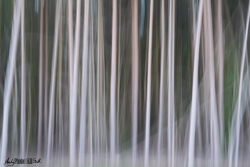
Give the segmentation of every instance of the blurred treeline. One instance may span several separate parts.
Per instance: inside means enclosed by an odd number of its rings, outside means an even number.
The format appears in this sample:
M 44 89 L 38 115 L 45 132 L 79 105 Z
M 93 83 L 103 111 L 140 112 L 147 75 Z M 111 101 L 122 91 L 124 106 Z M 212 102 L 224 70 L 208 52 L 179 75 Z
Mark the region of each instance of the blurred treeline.
M 27 149 L 32 152 L 37 151 L 39 110 L 39 103 L 42 103 L 42 126 L 42 136 L 46 136 L 48 120 L 50 90 L 55 22 L 56 0 L 44 0 L 42 9 L 40 0 L 25 0 L 25 51 L 26 77 Z M 90 0 L 89 38 L 87 106 L 87 142 L 90 142 L 89 135 L 91 130 L 89 126 L 89 112 L 92 112 L 93 142 L 100 143 L 101 152 L 107 150 L 109 143 L 109 134 L 110 92 L 111 63 L 112 35 L 112 0 Z M 192 95 L 193 61 L 194 32 L 193 27 L 193 13 L 198 16 L 198 0 L 175 0 L 175 33 L 174 64 L 174 96 L 176 136 L 176 149 L 184 151 L 187 145 L 190 110 Z M 222 19 L 224 60 L 223 107 L 225 139 L 222 148 L 227 150 L 233 113 L 238 97 L 242 50 L 246 23 L 248 0 L 222 0 Z M 117 150 L 131 149 L 132 129 L 132 60 L 132 13 L 130 0 L 117 0 L 117 62 L 116 85 L 116 120 Z M 69 98 L 69 50 L 68 15 L 67 10 L 68 4 L 67 0 L 62 0 L 59 30 L 55 93 L 53 100 L 54 104 L 54 150 L 61 149 L 65 152 L 69 149 L 68 145 L 69 137 L 69 113 L 70 109 Z M 166 36 L 161 36 L 161 0 L 155 0 L 153 13 L 152 60 L 150 134 L 152 142 L 156 142 L 159 114 L 161 47 L 165 47 L 167 53 L 168 25 L 168 2 L 165 3 L 165 20 Z M 146 113 L 147 78 L 148 68 L 149 14 L 150 0 L 138 0 L 139 30 L 139 62 L 138 67 L 139 71 L 138 100 L 138 147 L 139 151 L 144 138 Z M 0 0 L 0 123 L 3 117 L 3 105 L 6 71 L 8 62 L 13 22 L 14 0 Z M 21 135 L 19 127 L 20 122 L 21 90 L 21 38 L 19 37 L 10 109 L 9 126 L 9 138 L 8 147 L 14 152 L 19 149 L 18 139 Z M 79 52 L 79 77 L 78 81 L 76 129 L 79 130 L 80 121 L 81 91 L 81 75 L 83 51 L 84 0 L 81 5 Z M 219 57 L 217 53 L 216 18 L 217 20 L 216 9 L 217 0 L 211 0 L 214 46 L 215 53 L 214 59 L 216 94 L 217 98 L 219 78 Z M 206 121 L 208 117 L 205 112 L 206 98 L 200 97 L 201 140 L 197 143 L 201 145 L 202 153 L 206 148 L 207 128 Z M 167 74 L 167 54 L 165 55 L 163 100 L 163 127 L 164 137 L 163 141 L 167 141 L 167 134 L 165 129 L 167 125 Z M 43 12 L 43 35 L 42 48 L 43 52 L 42 77 L 42 102 L 39 98 L 39 58 L 41 19 L 41 8 Z M 205 58 L 200 56 L 199 63 L 199 82 L 200 89 L 206 89 L 204 82 Z M 243 117 L 243 126 L 244 142 L 249 143 L 249 126 L 248 117 Z M 73 37 L 75 33 L 77 0 L 72 0 L 73 20 Z M 201 36 L 200 55 L 204 53 L 204 41 L 206 32 L 202 29 Z M 165 46 L 161 46 L 161 38 L 166 38 Z M 97 145 L 93 144 L 93 148 L 97 150 Z M 44 147 L 46 142 L 42 140 L 42 144 Z M 48 88 L 44 88 L 47 81 Z M 92 111 L 88 108 L 92 104 Z M 193 1 L 195 8 L 191 7 Z M 4 126 L 1 122 L 0 129 Z M 163 142 L 164 148 L 167 142 Z M 142 10 L 142 3 L 145 8 Z M 246 53 L 249 53 L 249 46 Z

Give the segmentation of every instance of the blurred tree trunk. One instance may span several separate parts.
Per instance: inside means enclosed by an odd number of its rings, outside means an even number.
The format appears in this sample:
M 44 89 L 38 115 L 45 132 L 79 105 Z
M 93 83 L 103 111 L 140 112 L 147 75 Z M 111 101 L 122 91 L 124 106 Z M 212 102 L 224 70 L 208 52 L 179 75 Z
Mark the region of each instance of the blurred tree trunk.
M 13 16 L 13 22 L 16 24 L 13 24 L 11 36 L 11 42 L 9 52 L 9 57 L 5 78 L 4 94 L 3 111 L 3 122 L 1 140 L 1 157 L 0 162 L 4 162 L 6 158 L 7 151 L 8 137 L 8 132 L 9 116 L 9 112 L 11 99 L 11 95 L 13 83 L 15 66 L 16 62 L 16 56 L 18 40 L 19 34 L 18 36 L 20 24 L 21 8 L 22 0 L 15 2 L 15 8 Z
M 210 143 L 212 158 L 214 163 L 213 165 L 217 166 L 219 162 L 220 156 L 220 149 L 219 134 L 219 130 L 217 113 L 216 92 L 215 87 L 214 58 L 214 51 L 213 38 L 212 21 L 211 6 L 211 2 L 210 0 L 206 0 L 205 2 L 204 9 L 204 23 L 205 43 L 206 51 L 205 55 L 208 56 L 207 60 L 209 75 L 209 87 L 210 93 L 209 91 L 210 101 L 210 123 L 211 139 Z
M 134 0 L 132 4 L 132 49 L 132 128 L 132 153 L 133 163 L 134 165 L 137 155 L 137 146 L 138 120 L 138 81 L 139 75 L 138 68 L 139 60 L 138 62 L 139 56 L 138 35 L 139 37 L 138 30 L 138 0 Z
M 195 41 L 194 58 L 194 63 L 193 78 L 192 93 L 192 97 L 190 115 L 190 131 L 189 136 L 188 155 L 188 166 L 190 167 L 194 166 L 194 159 L 195 141 L 195 136 L 196 118 L 196 114 L 197 100 L 197 96 L 199 92 L 198 87 L 198 71 L 199 55 L 200 41 L 201 27 L 203 10 L 203 6 L 204 0 L 201 0 L 199 6 L 198 18 L 197 25 L 197 29 L 195 37 L 196 37 Z
M 37 157 L 40 157 L 41 153 L 41 149 L 42 145 L 41 146 L 42 136 L 42 113 L 43 95 L 43 61 L 43 14 L 44 16 L 43 7 L 43 0 L 40 0 L 40 34 L 39 51 L 39 75 L 38 73 L 39 79 L 39 100 L 38 113 L 39 111 L 38 120 L 38 140 L 37 153 Z
M 20 152 L 22 157 L 25 157 L 26 151 L 26 66 L 25 62 L 26 64 L 25 42 L 25 0 L 23 0 L 23 1 L 21 5 L 21 132 L 20 130 L 21 136 L 21 147 Z M 0 26 L 1 28 L 1 24 Z M 1 36 L 0 38 L 1 40 Z
M 149 27 L 149 38 L 148 61 L 148 65 L 147 82 L 147 93 L 146 110 L 146 117 L 145 134 L 145 153 L 144 162 L 144 166 L 148 166 L 149 153 L 150 141 L 150 119 L 151 101 L 151 79 L 152 55 L 152 43 L 153 19 L 153 5 L 154 1 L 152 0 L 150 2 L 150 10 Z
M 60 22 L 60 18 L 61 4 L 62 0 L 57 0 L 56 11 L 55 23 L 54 38 L 53 50 L 52 59 L 51 78 L 50 88 L 50 92 L 49 111 L 49 120 L 48 133 L 48 137 L 47 156 L 47 162 L 49 162 L 53 149 L 52 149 L 54 137 L 54 107 L 55 85 L 56 71 L 57 59 L 58 41 L 59 30 Z
M 46 0 L 45 3 L 45 68 L 44 85 L 44 148 L 43 152 L 45 155 L 46 151 L 48 136 L 48 103 L 48 48 L 49 50 L 48 43 L 48 34 L 49 36 L 48 27 L 48 0 Z
M 116 146 L 115 137 L 116 139 L 115 130 L 115 121 L 116 115 L 115 117 L 116 112 L 116 108 L 115 106 L 116 102 L 115 98 L 116 100 L 115 94 L 116 96 L 116 70 L 117 48 L 117 0 L 113 0 L 112 9 L 112 53 L 111 70 L 110 89 L 110 155 L 113 160 L 115 153 L 115 144 Z
M 161 154 L 161 146 L 163 130 L 162 128 L 163 126 L 162 120 L 163 122 L 162 116 L 163 118 L 163 107 L 164 91 L 163 86 L 164 78 L 164 69 L 165 45 L 165 5 L 164 1 L 166 0 L 162 0 L 161 3 L 161 59 L 160 82 L 160 87 L 159 92 L 160 90 L 159 99 L 159 108 L 158 129 L 157 154 L 158 158 L 160 158 Z M 159 162 L 159 159 L 158 160 Z
M 224 54 L 223 35 L 223 30 L 222 11 L 222 0 L 218 0 L 215 6 L 216 13 L 215 18 L 218 18 L 215 20 L 216 25 L 215 38 L 216 39 L 215 44 L 217 59 L 219 63 L 218 76 L 218 108 L 219 118 L 220 136 L 220 140 L 222 151 L 223 152 L 224 152 L 223 147 L 224 149 L 224 100 L 223 96 L 224 90 L 223 85 L 224 87 Z
M 84 5 L 84 21 L 83 38 L 82 65 L 82 76 L 81 96 L 81 111 L 80 130 L 80 137 L 79 144 L 80 142 L 79 157 L 79 161 L 82 161 L 83 165 L 85 161 L 84 157 L 86 141 L 86 122 L 87 102 L 87 93 L 88 73 L 88 59 L 89 55 L 88 48 L 89 47 L 88 43 L 89 25 L 88 27 L 89 21 L 89 9 L 90 5 L 89 4 L 89 0 L 85 0 Z M 91 112 L 93 111 L 88 111 Z

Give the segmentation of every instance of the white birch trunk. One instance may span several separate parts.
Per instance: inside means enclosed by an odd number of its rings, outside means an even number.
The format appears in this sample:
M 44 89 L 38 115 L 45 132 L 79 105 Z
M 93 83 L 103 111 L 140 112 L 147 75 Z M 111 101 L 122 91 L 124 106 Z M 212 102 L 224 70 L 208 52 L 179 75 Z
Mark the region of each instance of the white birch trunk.
M 212 26 L 211 7 L 211 2 L 210 0 L 206 0 L 205 7 L 204 12 L 205 10 L 205 19 L 206 17 L 205 23 L 207 23 L 205 27 L 207 29 L 205 37 L 207 44 L 207 50 L 209 58 L 208 57 L 209 65 L 209 77 L 210 85 L 209 83 L 210 89 L 210 105 L 211 123 L 210 128 L 212 133 L 211 134 L 211 149 L 212 157 L 214 165 L 217 166 L 219 162 L 220 156 L 220 150 L 219 133 L 218 118 L 217 113 L 216 94 L 215 85 L 214 66 L 214 53 L 213 34 Z
M 89 29 L 88 31 L 89 25 L 88 27 L 89 19 L 89 0 L 85 0 L 84 7 L 84 17 L 83 42 L 82 69 L 82 77 L 81 96 L 81 113 L 80 128 L 80 132 L 79 151 L 79 159 L 84 165 L 84 156 L 86 140 L 85 141 L 86 135 L 86 114 L 87 106 L 86 108 L 87 100 L 87 89 L 88 77 L 87 73 L 88 65 L 88 39 Z M 91 112 L 93 111 L 88 111 Z
M 203 6 L 204 0 L 201 0 L 199 6 L 198 18 L 196 36 L 195 34 L 196 39 L 195 40 L 194 59 L 194 67 L 193 76 L 192 95 L 191 107 L 190 116 L 190 131 L 189 136 L 188 155 L 188 167 L 193 167 L 194 165 L 194 159 L 195 141 L 195 136 L 196 118 L 197 101 L 198 89 L 198 71 L 199 55 L 200 39 L 201 31 L 201 27 L 203 10 Z
M 21 135 L 21 158 L 23 158 L 25 157 L 26 149 L 26 73 L 25 56 L 26 58 L 25 49 L 25 0 L 23 0 L 21 6 L 22 4 L 21 15 L 21 133 L 20 131 Z
M 43 88 L 43 0 L 40 0 L 40 33 L 39 50 L 39 100 L 38 105 L 39 103 L 38 110 L 38 129 L 37 152 L 37 157 L 40 157 L 41 151 L 42 132 L 42 110 L 43 94 L 42 90 L 43 92 L 42 86 Z
M 45 78 L 44 82 L 45 86 L 44 91 L 44 148 L 43 153 L 45 153 L 46 152 L 48 136 L 48 0 L 46 0 L 46 4 L 45 11 L 46 9 L 45 18 L 45 50 Z
M 93 147 L 94 139 L 93 134 L 94 136 L 93 130 L 94 128 L 93 121 L 95 110 L 95 73 L 95 68 L 94 55 L 95 57 L 94 50 L 94 40 L 93 17 L 93 10 L 92 3 L 90 3 L 90 13 L 91 35 L 90 39 L 91 41 L 91 45 L 90 56 L 91 56 L 89 60 L 90 64 L 91 64 L 89 70 L 90 68 L 89 77 L 89 97 L 90 101 L 89 114 L 89 119 L 90 137 L 90 166 L 92 167 L 93 165 Z
M 94 65 L 94 50 L 93 33 L 93 20 L 92 9 L 92 5 L 90 2 L 90 36 L 90 48 L 89 69 L 88 84 L 89 90 L 88 94 L 89 102 L 89 136 L 90 134 L 89 140 L 90 162 L 90 166 L 92 167 L 93 165 L 93 139 L 94 141 L 93 134 L 93 114 L 95 111 L 94 103 L 95 101 L 94 95 L 95 93 L 94 88 L 95 90 L 95 83 L 92 78 L 96 77 L 95 76 Z
M 6 73 L 5 76 L 4 93 L 3 110 L 3 123 L 2 127 L 1 144 L 1 156 L 0 163 L 4 164 L 7 152 L 8 138 L 8 133 L 9 115 L 10 103 L 11 99 L 11 95 L 13 83 L 15 66 L 16 62 L 16 56 L 19 33 L 20 22 L 21 14 L 21 6 L 23 2 L 22 0 L 18 0 L 20 1 L 15 1 L 14 6 L 13 22 L 11 35 L 11 39 L 9 52 L 9 56 Z
M 54 138 L 54 105 L 55 87 L 56 72 L 57 58 L 58 42 L 59 28 L 60 22 L 60 18 L 61 4 L 62 0 L 57 0 L 56 10 L 55 17 L 55 25 L 54 42 L 52 62 L 51 75 L 50 92 L 49 111 L 49 121 L 48 132 L 48 136 L 47 155 L 47 163 L 49 163 L 51 155 L 53 142 Z M 48 167 L 48 164 L 47 165 Z
M 73 85 L 73 70 L 74 56 L 74 52 L 73 35 L 73 21 L 72 4 L 72 0 L 68 0 L 67 6 L 68 5 L 67 11 L 68 33 L 68 58 L 69 62 L 68 60 L 69 80 L 69 112 L 70 119 L 69 124 L 70 129 L 69 132 L 69 143 L 70 161 L 74 158 L 73 152 L 75 152 L 74 148 L 74 144 L 76 143 L 73 142 L 74 138 L 72 134 L 70 134 L 74 132 L 71 129 L 73 124 L 72 120 L 74 119 L 73 116 L 74 114 L 71 112 L 72 108 L 72 95 L 73 89 L 72 91 Z
M 174 27 L 175 21 L 174 22 L 175 9 L 175 4 L 174 0 L 170 0 L 169 3 L 169 27 L 168 32 L 169 30 L 168 43 L 168 159 L 169 167 L 174 161 L 174 114 L 175 114 L 174 110 L 175 105 L 174 107 L 174 31 L 175 25 Z
M 72 68 L 73 76 L 72 84 L 69 86 L 73 86 L 70 89 L 70 163 L 75 166 L 74 161 L 74 160 L 76 156 L 76 128 L 77 102 L 78 74 L 78 67 L 79 51 L 80 25 L 81 4 L 81 0 L 77 0 L 76 22 L 75 31 L 74 51 L 74 56 L 73 61 L 74 65 Z
M 110 89 L 110 155 L 113 160 L 115 153 L 115 144 L 116 146 L 115 137 L 115 131 L 116 105 L 116 96 L 115 98 L 116 92 L 116 63 L 117 55 L 116 57 L 117 51 L 117 0 L 113 0 L 112 11 L 112 51 L 111 70 Z
M 245 60 L 246 58 L 247 43 L 248 35 L 249 24 L 250 14 L 250 0 L 249 2 L 248 11 L 246 27 L 246 31 L 245 33 L 243 47 L 241 63 L 240 78 L 239 89 L 238 102 L 237 113 L 236 130 L 236 143 L 235 160 L 235 167 L 238 166 L 239 144 L 240 126 L 241 123 L 240 118 L 241 105 L 242 89 L 243 76 Z
M 144 162 L 144 166 L 148 166 L 149 159 L 149 155 L 150 137 L 150 115 L 151 97 L 151 77 L 152 59 L 152 43 L 153 19 L 153 5 L 154 1 L 152 0 L 150 2 L 150 10 L 149 27 L 149 45 L 148 56 L 148 68 L 147 85 L 147 93 L 146 110 L 146 117 L 145 134 L 145 149 Z
M 134 165 L 137 155 L 137 139 L 138 115 L 138 87 L 139 69 L 138 71 L 139 63 L 139 58 L 138 33 L 138 0 L 134 0 L 132 6 L 132 55 L 133 53 L 132 62 L 132 128 L 132 155 L 133 163 Z
M 218 41 L 218 47 L 219 65 L 219 74 L 218 97 L 218 104 L 220 123 L 220 139 L 222 146 L 223 149 L 224 147 L 224 95 L 223 97 L 224 89 L 223 87 L 224 83 L 224 54 L 223 37 L 222 18 L 222 0 L 218 0 L 217 5 L 218 17 L 217 21 Z

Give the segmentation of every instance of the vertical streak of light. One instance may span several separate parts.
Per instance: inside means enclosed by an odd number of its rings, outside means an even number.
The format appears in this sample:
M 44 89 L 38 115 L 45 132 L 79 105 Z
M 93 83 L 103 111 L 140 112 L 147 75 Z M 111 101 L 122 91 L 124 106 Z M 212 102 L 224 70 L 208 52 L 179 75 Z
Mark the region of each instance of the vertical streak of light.
M 222 17 L 222 0 L 218 0 L 218 7 L 217 5 L 218 11 L 217 9 L 218 13 L 217 27 L 218 29 L 218 46 L 219 52 L 218 50 L 219 62 L 219 87 L 218 85 L 219 93 L 219 105 L 220 123 L 220 139 L 222 144 L 222 148 L 224 148 L 224 112 L 223 93 L 224 73 L 224 51 L 223 40 Z
M 153 22 L 153 5 L 154 1 L 152 0 L 151 0 L 150 7 L 150 12 L 149 35 L 149 43 L 148 60 L 148 68 L 147 85 L 147 93 L 146 110 L 146 125 L 145 132 L 146 130 L 145 137 L 145 149 L 144 166 L 148 166 L 149 151 L 150 139 L 150 115 L 151 91 L 151 75 L 152 57 L 152 40 Z
M 90 26 L 91 26 L 90 30 L 91 30 L 90 34 L 91 34 L 90 38 L 91 42 L 90 46 L 90 54 L 89 65 L 90 63 L 89 70 L 89 96 L 88 96 L 90 100 L 89 101 L 89 129 L 90 137 L 89 141 L 90 147 L 90 166 L 92 167 L 93 165 L 93 127 L 93 114 L 95 110 L 94 104 L 95 100 L 95 90 L 94 92 L 95 87 L 95 83 L 92 78 L 96 77 L 95 76 L 94 63 L 94 45 L 93 28 L 93 24 L 92 3 L 90 3 Z
M 196 37 L 195 41 L 194 60 L 194 67 L 193 76 L 192 95 L 191 107 L 190 126 L 189 140 L 188 157 L 188 167 L 193 167 L 194 165 L 194 149 L 195 135 L 196 117 L 196 112 L 198 89 L 198 70 L 199 56 L 200 38 L 201 30 L 201 26 L 203 10 L 203 6 L 204 0 L 201 0 L 199 6 L 198 18 L 197 27 Z
M 81 96 L 81 112 L 80 131 L 80 143 L 79 156 L 79 160 L 81 160 L 84 166 L 84 157 L 85 147 L 86 139 L 85 141 L 86 135 L 86 114 L 87 106 L 86 108 L 87 98 L 87 93 L 88 73 L 88 39 L 89 29 L 88 31 L 89 25 L 88 27 L 89 19 L 89 0 L 85 0 L 84 9 L 84 17 L 83 42 L 82 69 L 82 77 Z
M 3 119 L 2 132 L 1 139 L 2 137 L 1 150 L 1 156 L 0 163 L 3 163 L 6 157 L 7 152 L 8 138 L 8 132 L 9 116 L 9 112 L 11 96 L 13 82 L 14 72 L 16 60 L 16 56 L 18 39 L 19 35 L 18 36 L 19 31 L 20 23 L 21 6 L 23 2 L 22 0 L 18 0 L 20 1 L 15 1 L 13 20 L 12 26 L 11 41 L 9 51 L 9 56 L 6 73 L 5 77 L 4 92 L 3 111 Z
M 21 6 L 22 4 L 21 15 L 21 52 L 22 56 L 21 57 L 21 90 L 21 157 L 23 158 L 25 157 L 26 149 L 26 111 L 26 82 L 25 57 L 25 33 L 25 0 L 23 0 Z
M 133 119 L 132 139 L 132 154 L 133 164 L 135 164 L 136 157 L 137 151 L 137 137 L 138 115 L 138 81 L 139 73 L 138 71 L 139 65 L 138 61 L 139 57 L 139 52 L 138 47 L 139 49 L 138 42 L 138 0 L 134 0 L 132 6 L 132 55 L 133 53 L 132 62 L 132 111 Z
M 48 131 L 47 127 L 48 121 L 47 123 L 48 115 L 48 107 L 47 105 L 48 101 L 47 97 L 48 93 L 47 89 L 48 91 L 48 0 L 46 0 L 45 11 L 45 77 L 44 81 L 45 85 L 44 92 L 44 144 L 45 142 L 44 147 L 43 153 L 47 152 L 46 151 L 48 136 Z
M 41 151 L 42 132 L 42 104 L 43 94 L 42 90 L 43 84 L 43 50 L 43 0 L 40 0 L 40 8 L 41 6 L 40 13 L 40 34 L 39 51 L 39 100 L 38 105 L 39 103 L 38 113 L 39 111 L 38 120 L 38 141 L 37 146 L 38 144 L 37 153 L 37 157 L 40 157 Z
M 242 88 L 242 84 L 244 68 L 245 61 L 246 55 L 247 46 L 248 32 L 249 27 L 250 11 L 250 0 L 249 2 L 248 11 L 246 29 L 244 40 L 243 46 L 242 57 L 241 64 L 240 79 L 239 88 L 239 92 L 238 99 L 239 97 L 237 111 L 237 116 L 236 133 L 236 143 L 235 160 L 235 166 L 239 165 L 238 164 L 238 160 L 239 144 L 240 125 L 240 118 L 241 104 Z
M 72 93 L 73 89 L 72 85 L 73 79 L 73 64 L 74 60 L 73 53 L 74 55 L 73 33 L 73 22 L 72 5 L 72 0 L 68 0 L 67 16 L 68 20 L 67 19 L 68 25 L 68 60 L 69 66 L 68 64 L 69 74 L 69 109 L 70 109 L 69 111 L 70 121 L 69 125 L 70 129 L 69 132 L 70 134 L 69 139 L 69 143 L 70 161 L 73 156 L 74 156 L 73 153 L 74 150 L 73 149 L 75 143 L 73 141 L 73 137 L 71 127 L 72 127 L 72 123 L 71 118 L 72 120 L 72 115 L 73 113 L 71 112 L 72 106 Z
M 208 47 L 209 59 L 209 66 L 210 88 L 210 104 L 211 122 L 212 138 L 213 139 L 212 142 L 214 146 L 212 147 L 213 151 L 212 153 L 214 161 L 214 165 L 217 166 L 219 162 L 220 156 L 220 149 L 219 136 L 219 132 L 217 112 L 217 107 L 215 91 L 215 86 L 214 59 L 214 53 L 213 34 L 212 21 L 211 6 L 211 2 L 210 0 L 206 0 L 205 10 L 206 12 L 205 16 L 207 16 L 207 23 L 208 31 L 206 32 L 208 39 L 208 43 L 209 49 Z
M 93 19 L 93 7 L 91 2 L 90 4 L 90 9 L 91 33 L 91 52 L 90 57 L 91 55 L 90 61 L 91 65 L 89 66 L 91 67 L 89 75 L 89 86 L 90 94 L 89 92 L 90 102 L 89 115 L 90 133 L 90 166 L 92 167 L 93 165 L 93 139 L 94 141 L 93 133 L 93 129 L 95 128 L 93 124 L 93 120 L 95 113 L 95 79 L 94 81 L 95 75 L 94 57 L 95 56 L 94 51 L 94 38 Z
M 74 53 L 73 64 L 74 62 L 72 69 L 73 78 L 70 79 L 74 79 L 72 81 L 70 95 L 70 163 L 74 165 L 76 164 L 73 164 L 76 153 L 76 127 L 77 107 L 77 98 L 78 78 L 78 67 L 79 61 L 78 63 L 79 55 L 79 46 L 80 28 L 80 24 L 81 4 L 81 0 L 77 0 L 76 18 L 75 34 L 74 49 Z
M 97 41 L 97 104 L 96 109 L 97 107 L 96 116 L 96 126 L 97 150 L 97 154 L 99 154 L 100 150 L 100 123 L 99 119 L 100 120 L 101 102 L 101 90 L 103 89 L 100 89 L 101 75 L 101 55 L 100 51 L 101 46 L 100 45 L 101 37 L 100 28 L 102 27 L 101 24 L 101 13 L 102 15 L 101 8 L 101 0 L 98 0 L 98 21 L 97 26 L 98 24 Z
M 54 119 L 54 103 L 55 85 L 56 70 L 57 60 L 57 53 L 59 29 L 60 22 L 60 18 L 61 4 L 62 0 L 57 0 L 56 11 L 55 24 L 54 43 L 53 52 L 52 63 L 51 76 L 50 93 L 49 112 L 49 119 L 48 136 L 47 155 L 47 163 L 49 163 L 49 162 L 51 155 L 53 139 Z
M 167 146 L 168 150 L 168 163 L 170 167 L 171 157 L 172 138 L 172 118 L 172 99 L 171 94 L 172 96 L 172 79 L 171 75 L 172 65 L 172 56 L 171 58 L 172 52 L 172 27 L 173 29 L 172 22 L 172 17 L 173 11 L 172 13 L 173 4 L 173 0 L 169 0 L 169 18 L 168 23 L 169 21 L 168 28 L 168 134 L 168 138 L 167 142 L 168 142 Z
M 63 24 L 62 12 L 63 8 L 60 12 L 60 22 L 59 35 L 59 39 L 58 37 L 59 42 L 58 51 L 59 49 L 58 58 L 58 67 L 57 84 L 57 88 L 56 93 L 57 91 L 56 104 L 56 124 L 55 122 L 56 128 L 55 127 L 57 133 L 58 132 L 55 137 L 55 139 L 57 142 L 55 144 L 55 151 L 57 155 L 57 157 L 60 157 L 62 154 L 62 149 L 61 151 L 62 146 L 62 142 L 63 138 L 61 135 L 63 130 L 62 117 L 63 110 L 62 109 L 62 65 L 63 47 L 63 28 L 62 24 Z
M 111 159 L 113 159 L 115 154 L 115 143 L 116 145 L 115 138 L 115 121 L 116 109 L 115 105 L 116 83 L 116 63 L 117 55 L 116 57 L 117 51 L 117 0 L 113 0 L 112 9 L 112 53 L 111 68 L 110 93 L 110 153 Z

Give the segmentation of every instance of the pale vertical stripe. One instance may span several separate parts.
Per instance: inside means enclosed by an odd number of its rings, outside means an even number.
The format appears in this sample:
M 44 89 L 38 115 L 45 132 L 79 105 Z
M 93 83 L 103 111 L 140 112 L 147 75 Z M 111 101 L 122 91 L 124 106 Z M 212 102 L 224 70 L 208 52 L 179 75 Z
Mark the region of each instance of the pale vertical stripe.
M 110 154 L 111 158 L 114 158 L 115 152 L 115 143 L 116 145 L 115 138 L 115 128 L 116 102 L 116 96 L 115 98 L 116 92 L 116 71 L 117 47 L 117 0 L 113 0 L 112 11 L 112 53 L 111 67 L 111 71 L 110 90 Z
M 9 51 L 9 56 L 6 73 L 5 76 L 4 93 L 3 110 L 3 118 L 2 133 L 1 137 L 2 141 L 1 146 L 1 159 L 0 163 L 4 164 L 7 152 L 8 138 L 8 132 L 9 116 L 9 112 L 11 97 L 12 87 L 13 85 L 14 73 L 16 62 L 16 56 L 17 48 L 19 33 L 21 13 L 21 6 L 23 2 L 22 0 L 18 0 L 20 1 L 15 1 L 14 5 L 14 10 L 12 28 L 11 39 Z
M 138 32 L 138 0 L 134 0 L 132 4 L 132 55 L 132 101 L 132 127 L 133 125 L 132 134 L 132 155 L 133 163 L 135 162 L 137 155 L 137 135 L 138 129 L 137 131 L 138 123 L 138 88 L 139 68 L 139 59 Z
M 241 65 L 240 76 L 239 91 L 238 100 L 237 115 L 236 132 L 236 143 L 235 160 L 235 167 L 239 166 L 238 165 L 239 147 L 240 127 L 240 117 L 241 107 L 242 89 L 243 75 L 244 71 L 244 67 L 246 56 L 247 47 L 248 31 L 249 27 L 250 11 L 250 0 L 249 2 L 248 11 L 246 27 L 244 39 L 242 54 Z
M 77 0 L 76 18 L 75 32 L 74 51 L 74 56 L 73 60 L 74 66 L 72 67 L 73 71 L 72 70 L 73 76 L 74 77 L 70 79 L 73 79 L 72 84 L 69 85 L 73 87 L 70 88 L 70 162 L 72 165 L 76 165 L 72 162 L 74 162 L 76 155 L 76 130 L 77 106 L 77 100 L 78 80 L 78 68 L 79 62 L 78 64 L 79 55 L 80 29 L 80 24 L 81 4 L 81 0 Z
M 81 96 L 81 112 L 80 131 L 80 140 L 79 159 L 82 163 L 84 166 L 84 162 L 85 158 L 84 157 L 86 141 L 86 122 L 87 98 L 87 94 L 88 72 L 88 46 L 89 48 L 88 43 L 89 25 L 89 9 L 90 5 L 89 4 L 89 0 L 85 0 L 84 9 L 84 21 L 83 38 L 83 42 L 82 69 L 82 77 Z M 93 111 L 88 111 L 91 112 Z
M 56 11 L 55 16 L 56 14 L 55 19 L 54 42 L 53 49 L 51 75 L 50 92 L 49 111 L 49 119 L 48 136 L 47 155 L 47 162 L 48 164 L 51 156 L 52 148 L 52 147 L 54 135 L 53 136 L 54 130 L 54 105 L 55 87 L 56 70 L 57 60 L 58 42 L 59 29 L 60 21 L 60 16 L 61 4 L 62 0 L 57 0 Z
M 25 55 L 26 57 L 25 50 L 25 0 L 22 1 L 21 18 L 21 158 L 25 158 L 26 148 L 26 75 Z
M 39 103 L 38 110 L 38 134 L 37 153 L 37 157 L 40 157 L 41 151 L 42 132 L 42 113 L 43 91 L 42 87 L 43 89 L 43 12 L 43 0 L 40 0 L 40 34 L 39 51 L 39 100 L 38 105 Z
M 201 27 L 203 10 L 203 6 L 204 0 L 201 0 L 199 6 L 198 18 L 197 27 L 196 37 L 195 41 L 194 60 L 194 64 L 193 79 L 192 92 L 192 96 L 190 116 L 190 131 L 189 136 L 188 155 L 188 167 L 193 167 L 194 165 L 194 152 L 195 136 L 196 118 L 196 113 L 198 89 L 198 72 L 199 54 L 200 41 Z
M 144 162 L 144 166 L 148 166 L 149 158 L 149 154 L 150 136 L 150 117 L 151 95 L 151 77 L 152 59 L 152 43 L 153 19 L 153 6 L 154 0 L 151 0 L 150 6 L 149 31 L 149 39 L 148 62 L 148 68 L 147 85 L 147 93 L 146 110 L 146 115 L 145 136 L 145 151 Z

